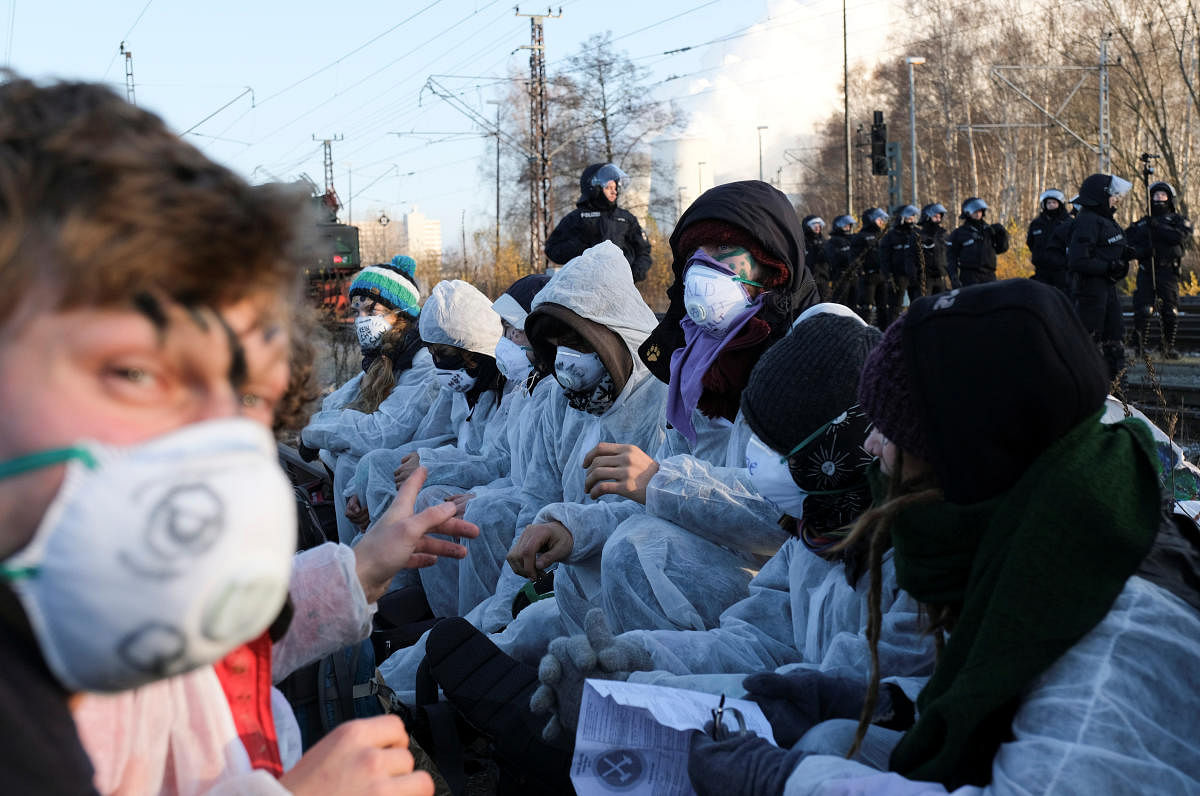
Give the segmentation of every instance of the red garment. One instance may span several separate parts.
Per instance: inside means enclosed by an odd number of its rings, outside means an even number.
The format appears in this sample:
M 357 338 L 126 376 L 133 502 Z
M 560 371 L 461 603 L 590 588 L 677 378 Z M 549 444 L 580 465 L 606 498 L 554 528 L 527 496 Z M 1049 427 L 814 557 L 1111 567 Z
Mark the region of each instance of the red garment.
M 270 772 L 277 778 L 282 776 L 283 770 L 271 705 L 271 658 L 272 642 L 267 631 L 256 639 L 235 649 L 214 667 L 231 711 L 237 733 L 247 751 L 252 767 Z

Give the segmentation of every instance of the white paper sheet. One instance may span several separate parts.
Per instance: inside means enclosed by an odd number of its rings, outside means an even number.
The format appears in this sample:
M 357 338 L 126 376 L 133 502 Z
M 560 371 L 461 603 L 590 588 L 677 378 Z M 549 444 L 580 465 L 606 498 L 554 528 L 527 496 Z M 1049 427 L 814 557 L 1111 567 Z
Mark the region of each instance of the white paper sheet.
M 581 706 L 572 769 L 572 781 L 579 796 L 608 796 L 612 794 L 629 794 L 633 796 L 686 796 L 694 793 L 687 776 L 687 759 L 690 731 L 704 729 L 719 701 L 719 697 L 700 692 L 642 684 L 599 680 L 586 680 Z M 774 743 L 769 724 L 757 704 L 739 699 L 727 699 L 725 703 L 724 726 L 737 727 L 730 709 L 735 708 L 741 712 L 747 728 Z

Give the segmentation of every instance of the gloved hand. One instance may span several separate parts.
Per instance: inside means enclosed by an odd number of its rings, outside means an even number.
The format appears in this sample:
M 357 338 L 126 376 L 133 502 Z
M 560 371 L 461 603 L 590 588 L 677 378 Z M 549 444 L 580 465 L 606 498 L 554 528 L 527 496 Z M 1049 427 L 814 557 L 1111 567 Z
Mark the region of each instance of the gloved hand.
M 530 707 L 534 713 L 549 716 L 542 737 L 552 742 L 566 732 L 576 729 L 585 679 L 627 680 L 631 672 L 653 669 L 649 655 L 643 648 L 626 639 L 614 637 L 605 620 L 602 609 L 594 608 L 585 617 L 585 635 L 560 637 L 552 641 L 539 666 L 539 686 L 531 696 Z
M 1115 283 L 1125 279 L 1129 271 L 1129 261 L 1123 259 L 1115 261 L 1109 265 L 1107 275 L 1108 279 L 1112 282 Z
M 700 796 L 782 796 L 788 778 L 807 753 L 798 750 L 786 750 L 773 746 L 765 739 L 753 733 L 738 733 L 723 741 L 716 741 L 709 734 L 694 730 L 691 736 L 688 763 L 688 773 L 693 787 Z
M 302 442 L 298 442 L 297 447 L 298 453 L 303 461 L 311 463 L 319 457 L 319 449 L 309 447 Z
M 764 672 L 748 676 L 743 682 L 749 700 L 759 704 L 770 723 L 776 740 L 782 747 L 790 747 L 815 724 L 830 719 L 858 719 L 867 693 L 868 685 L 861 676 L 848 669 L 840 669 L 824 672 L 808 669 L 799 669 L 784 673 Z M 891 692 L 885 688 L 880 690 L 875 715 L 891 714 Z

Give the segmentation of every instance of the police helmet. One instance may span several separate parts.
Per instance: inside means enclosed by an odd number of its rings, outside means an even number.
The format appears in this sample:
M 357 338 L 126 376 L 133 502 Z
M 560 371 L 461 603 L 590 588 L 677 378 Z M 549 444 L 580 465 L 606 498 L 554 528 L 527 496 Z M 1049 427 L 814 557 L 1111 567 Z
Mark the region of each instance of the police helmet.
M 1054 189 L 1049 189 L 1042 192 L 1038 198 L 1038 203 L 1044 210 L 1046 200 L 1051 199 L 1058 200 L 1060 207 L 1064 207 L 1066 203 L 1066 197 L 1060 190 Z
M 594 173 L 591 179 L 591 186 L 601 188 L 611 181 L 615 182 L 620 187 L 624 181 L 628 180 L 628 175 L 615 164 L 609 163 L 604 165 Z
M 932 216 L 940 214 L 944 217 L 947 213 L 947 209 L 940 203 L 931 203 L 923 207 L 921 211 L 921 221 L 930 220 Z
M 834 228 L 845 229 L 852 229 L 856 222 L 853 216 L 844 214 L 836 217 L 833 222 Z
M 825 221 L 819 216 L 807 216 L 803 221 L 803 225 L 810 230 L 815 230 L 814 228 L 818 225 L 823 228 L 825 227 Z
M 910 218 L 915 222 L 919 216 L 920 212 L 916 206 L 911 204 L 900 207 L 896 212 L 895 217 L 902 222 Z
M 863 215 L 864 222 L 874 222 L 879 219 L 888 220 L 888 213 L 879 207 L 873 207 L 865 211 Z
M 969 218 L 975 211 L 986 211 L 989 207 L 983 199 L 976 197 L 970 197 L 962 203 L 960 218 Z
M 1175 190 L 1172 185 L 1164 181 L 1159 181 L 1149 185 L 1149 192 L 1152 196 L 1157 191 L 1163 191 L 1167 193 L 1169 200 L 1174 200 L 1177 195 Z
M 1167 194 L 1166 204 L 1173 213 L 1175 209 L 1174 201 L 1177 195 L 1175 190 L 1172 185 L 1164 181 L 1159 181 L 1149 185 L 1149 195 L 1152 201 L 1155 193 L 1161 191 Z

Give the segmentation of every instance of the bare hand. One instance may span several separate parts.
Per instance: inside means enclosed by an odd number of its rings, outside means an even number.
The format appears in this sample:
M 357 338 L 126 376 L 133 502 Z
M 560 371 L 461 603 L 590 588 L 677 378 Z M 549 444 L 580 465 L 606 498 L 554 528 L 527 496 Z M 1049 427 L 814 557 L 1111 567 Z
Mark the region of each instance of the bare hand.
M 573 547 L 573 534 L 561 523 L 552 521 L 544 523 L 528 525 L 510 550 L 506 558 L 515 573 L 531 579 L 541 577 L 547 567 L 565 559 L 570 553 Z
M 354 525 L 361 529 L 365 529 L 369 524 L 370 520 L 368 510 L 362 506 L 356 495 L 350 497 L 347 501 L 344 514 Z
M 412 514 L 415 500 L 426 479 L 427 470 L 418 468 L 400 489 L 391 506 L 354 548 L 357 573 L 368 602 L 375 602 L 384 594 L 393 576 L 401 569 L 431 566 L 440 557 L 462 559 L 468 554 L 466 548 L 449 540 L 428 536 L 432 532 L 454 537 L 476 537 L 480 534 L 477 526 L 454 517 L 455 509 L 452 503 L 445 502 L 434 505 L 417 514 Z
M 433 796 L 434 783 L 427 772 L 413 772 L 414 760 L 408 749 L 409 740 L 402 721 L 395 714 L 349 721 L 339 725 L 301 757 L 295 766 L 280 778 L 280 783 L 295 796 L 322 796 L 326 794 L 394 794 L 398 796 Z
M 415 452 L 409 453 L 402 457 L 400 466 L 394 472 L 395 483 L 397 488 L 401 487 L 408 478 L 410 478 L 420 464 L 419 454 Z
M 462 493 L 445 498 L 445 502 L 452 503 L 456 508 L 455 516 L 461 518 L 464 516 L 466 507 L 470 500 L 475 497 L 474 493 Z
M 585 488 L 594 500 L 606 494 L 617 494 L 636 501 L 644 505 L 646 500 L 646 487 L 659 469 L 658 463 L 635 445 L 608 443 L 600 443 L 586 455 L 582 465 L 587 469 Z

